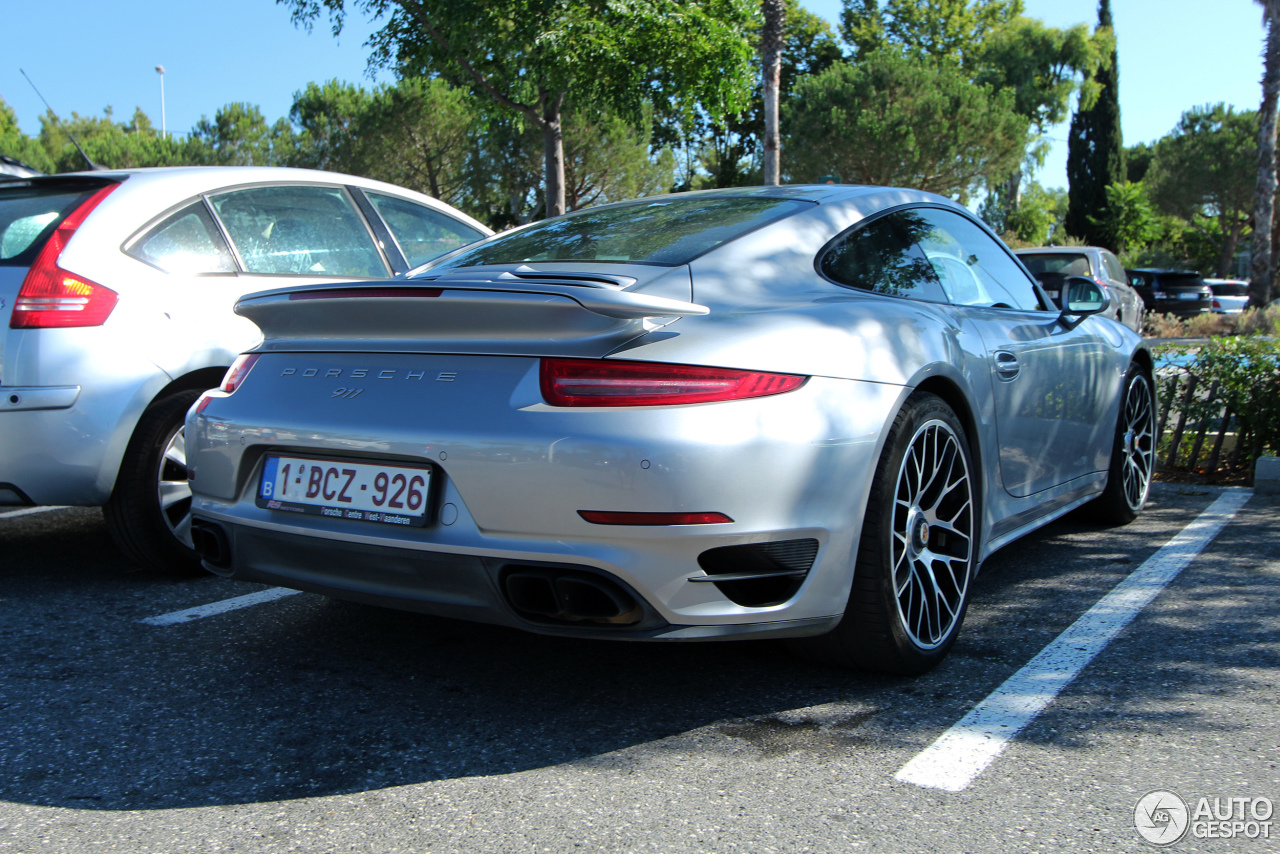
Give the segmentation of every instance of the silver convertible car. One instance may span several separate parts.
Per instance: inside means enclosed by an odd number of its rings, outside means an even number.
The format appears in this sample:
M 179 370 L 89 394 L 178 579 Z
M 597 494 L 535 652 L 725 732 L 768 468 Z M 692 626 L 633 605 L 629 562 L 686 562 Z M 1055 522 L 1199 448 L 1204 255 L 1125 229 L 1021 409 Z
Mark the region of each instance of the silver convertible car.
M 463 248 L 392 282 L 294 287 L 247 296 L 236 311 L 261 327 L 265 340 L 189 411 L 186 429 L 195 547 L 213 573 L 438 615 L 583 637 L 670 640 L 784 637 L 814 656 L 843 666 L 907 674 L 924 672 L 943 658 L 957 637 L 979 565 L 999 547 L 1087 502 L 1112 525 L 1132 520 L 1146 500 L 1154 459 L 1152 359 L 1134 332 L 1098 316 L 1108 299 L 1091 279 L 1072 279 L 1061 311 L 999 240 L 963 208 L 931 193 L 875 187 L 795 186 L 687 193 L 609 205 L 530 225 Z

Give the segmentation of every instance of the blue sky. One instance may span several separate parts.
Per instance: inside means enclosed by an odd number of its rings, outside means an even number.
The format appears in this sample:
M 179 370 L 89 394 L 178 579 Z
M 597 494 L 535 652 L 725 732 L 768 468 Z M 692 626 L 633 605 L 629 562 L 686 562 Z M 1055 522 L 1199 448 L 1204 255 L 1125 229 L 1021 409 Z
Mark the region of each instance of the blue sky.
M 222 0 L 215 4 L 185 0 L 125 0 L 115 5 L 79 0 L 59 0 L 55 3 L 9 3 L 0 17 L 0 95 L 15 111 L 23 131 L 35 135 L 43 106 L 19 72 L 22 67 L 60 113 L 98 114 L 110 104 L 117 119 L 125 119 L 139 106 L 160 124 L 160 80 L 153 66 L 163 65 L 167 127 L 184 133 L 223 104 L 239 100 L 259 105 L 270 122 L 287 114 L 294 92 L 311 82 L 336 78 L 366 85 L 391 79 L 385 72 L 372 79 L 367 75 L 365 41 L 375 28 L 356 14 L 338 40 L 323 22 L 310 34 L 292 25 L 287 8 L 266 0 Z M 1251 0 L 1112 0 L 1120 53 L 1121 110 L 1125 143 L 1155 140 L 1171 130 L 1184 110 L 1197 105 L 1224 101 L 1243 109 L 1256 109 L 1260 96 L 1262 29 L 1260 8 Z M 1097 0 L 1024 0 L 1027 14 L 1059 27 L 1096 22 Z M 1050 133 L 1055 143 L 1041 180 L 1049 186 L 1065 186 L 1066 126 Z M 801 0 L 806 7 L 836 23 L 841 6 L 840 0 Z

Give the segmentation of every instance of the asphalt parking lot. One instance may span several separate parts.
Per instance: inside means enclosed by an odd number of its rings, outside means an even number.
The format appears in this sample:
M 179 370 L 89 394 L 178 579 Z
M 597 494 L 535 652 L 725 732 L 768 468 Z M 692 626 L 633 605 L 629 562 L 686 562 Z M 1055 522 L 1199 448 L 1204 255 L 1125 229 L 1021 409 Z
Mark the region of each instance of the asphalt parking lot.
M 114 550 L 97 509 L 68 508 L 0 517 L 0 852 L 533 852 L 1137 851 L 1150 847 L 1135 827 L 1135 808 L 1144 795 L 1162 790 L 1182 798 L 1188 827 L 1168 851 L 1278 851 L 1280 817 L 1261 819 L 1262 804 L 1280 800 L 1280 498 L 1158 483 L 1147 511 L 1130 527 L 1105 530 L 1072 515 L 1000 551 L 984 567 L 961 639 L 943 667 L 914 681 L 843 673 L 792 659 L 779 643 L 629 644 L 556 639 L 343 603 L 310 594 L 281 595 L 264 587 L 206 577 L 174 579 L 135 570 Z M 1057 645 L 1085 656 L 1073 679 L 956 791 L 906 781 L 903 770 L 1087 613 L 1110 591 L 1137 570 L 1172 561 L 1175 573 L 1115 636 Z M 1234 512 L 1203 550 L 1168 543 L 1225 495 Z M 1054 682 L 1043 667 L 1027 678 Z

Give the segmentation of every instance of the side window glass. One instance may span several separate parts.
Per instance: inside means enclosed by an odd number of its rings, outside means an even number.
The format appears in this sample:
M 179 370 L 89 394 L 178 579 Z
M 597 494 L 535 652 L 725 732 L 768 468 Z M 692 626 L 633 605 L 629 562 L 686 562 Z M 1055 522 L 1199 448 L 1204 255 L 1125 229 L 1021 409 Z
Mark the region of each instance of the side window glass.
M 878 293 L 935 302 L 947 302 L 936 272 L 921 250 L 917 239 L 928 230 L 928 224 L 921 220 L 917 211 L 906 211 L 881 217 L 844 235 L 824 253 L 819 262 L 820 273 L 842 285 Z
M 943 289 L 952 303 L 962 305 L 1044 310 L 1033 282 L 1001 245 L 978 226 L 959 214 L 940 209 L 923 208 L 912 212 L 926 225 L 919 242 L 925 256 L 936 272 Z
M 387 278 L 388 271 L 362 219 L 344 193 L 338 188 L 306 186 L 254 187 L 227 192 L 211 197 L 214 208 L 241 257 L 245 270 L 252 273 L 369 278 Z
M 196 202 L 169 216 L 128 248 L 128 254 L 169 273 L 193 275 L 202 274 L 233 273 L 237 271 L 231 253 L 209 214 L 203 202 Z
M 365 190 L 365 194 L 386 223 L 412 269 L 432 259 L 475 241 L 485 236 L 482 232 L 428 207 L 402 199 Z

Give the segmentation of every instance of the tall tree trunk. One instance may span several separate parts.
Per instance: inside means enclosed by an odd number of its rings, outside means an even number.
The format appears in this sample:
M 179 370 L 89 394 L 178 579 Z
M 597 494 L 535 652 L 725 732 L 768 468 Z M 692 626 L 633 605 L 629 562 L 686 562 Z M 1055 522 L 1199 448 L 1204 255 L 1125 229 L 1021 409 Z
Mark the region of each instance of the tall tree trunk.
M 779 99 L 781 60 L 784 43 L 785 0 L 762 0 L 761 7 L 764 20 L 761 42 L 761 51 L 763 62 L 764 134 L 763 151 L 763 184 L 777 186 L 780 182 L 780 154 Z
M 551 218 L 564 214 L 566 209 L 564 151 L 562 127 L 562 111 L 566 93 L 562 91 L 553 97 L 549 97 L 544 90 L 538 100 L 545 106 L 539 124 L 543 136 L 545 165 L 545 191 L 546 217 Z
M 1269 303 L 1276 274 L 1272 251 L 1271 240 L 1277 184 L 1277 97 L 1280 92 L 1280 0 L 1258 0 L 1263 6 L 1268 30 L 1262 83 L 1263 95 L 1259 113 L 1260 125 L 1258 145 L 1257 187 L 1255 197 L 1251 268 L 1250 303 L 1259 308 Z
M 542 129 L 545 163 L 545 188 L 546 214 L 548 218 L 565 214 L 566 202 L 563 139 L 561 122 L 557 119 L 547 122 Z

